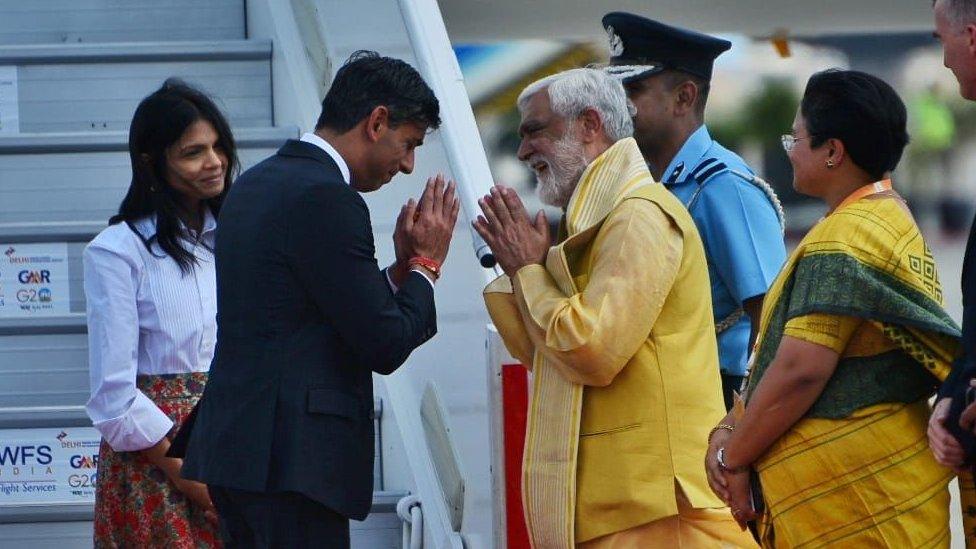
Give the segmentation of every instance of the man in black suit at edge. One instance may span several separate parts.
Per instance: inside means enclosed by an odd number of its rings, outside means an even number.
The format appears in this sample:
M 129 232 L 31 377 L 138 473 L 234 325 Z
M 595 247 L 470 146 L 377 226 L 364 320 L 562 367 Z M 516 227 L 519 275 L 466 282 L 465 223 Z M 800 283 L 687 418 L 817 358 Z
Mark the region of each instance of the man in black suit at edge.
M 976 221 L 971 228 L 962 268 L 962 290 L 963 312 L 961 351 L 950 375 L 939 390 L 938 399 L 929 422 L 928 432 L 930 445 L 937 460 L 942 464 L 959 470 L 967 454 L 957 439 L 964 441 L 971 455 L 974 448 L 973 434 L 976 417 L 976 402 L 963 409 L 967 390 L 976 375 L 976 264 Z M 958 81 L 960 94 L 965 99 L 976 102 L 976 0 L 936 0 L 933 5 L 935 28 L 934 36 L 942 43 L 944 54 L 944 65 L 952 71 Z
M 222 535 L 231 547 L 349 547 L 349 519 L 364 520 L 371 506 L 374 451 L 372 372 L 389 374 L 436 332 L 434 285 L 449 246 L 458 211 L 454 185 L 439 177 L 429 179 L 419 202 L 409 201 L 401 210 L 393 237 L 397 262 L 384 271 L 378 269 L 368 208 L 359 193 L 377 190 L 399 173 L 414 170 L 414 149 L 422 144 L 425 134 L 440 125 L 438 100 L 419 74 L 405 62 L 361 50 L 341 67 L 324 99 L 315 132 L 285 143 L 278 152 L 239 176 L 222 207 L 216 244 L 218 315 L 217 350 L 189 438 L 183 470 L 184 477 L 207 483 L 220 517 Z

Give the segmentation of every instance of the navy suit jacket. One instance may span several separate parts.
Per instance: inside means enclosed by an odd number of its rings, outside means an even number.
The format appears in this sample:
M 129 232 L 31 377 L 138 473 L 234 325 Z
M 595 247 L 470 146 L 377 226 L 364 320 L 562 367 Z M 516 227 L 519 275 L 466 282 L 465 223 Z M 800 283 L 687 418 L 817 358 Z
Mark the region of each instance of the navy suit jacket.
M 236 180 L 221 209 L 215 247 L 218 307 L 216 352 L 207 385 L 187 440 L 183 476 L 213 485 L 264 493 L 291 491 L 301 493 L 349 518 L 364 519 L 372 501 L 374 446 L 372 371 L 387 375 L 397 369 L 413 350 L 437 332 L 432 286 L 422 275 L 413 271 L 394 295 L 376 261 L 368 208 L 359 194 L 344 182 L 337 166 L 328 154 L 311 144 L 291 139 L 274 155 L 245 172 Z

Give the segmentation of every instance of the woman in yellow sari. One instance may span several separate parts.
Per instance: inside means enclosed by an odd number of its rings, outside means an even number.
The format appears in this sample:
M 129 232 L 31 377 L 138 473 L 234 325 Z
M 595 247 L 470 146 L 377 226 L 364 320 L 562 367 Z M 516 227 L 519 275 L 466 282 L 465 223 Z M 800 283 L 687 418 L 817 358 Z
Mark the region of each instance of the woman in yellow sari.
M 824 200 L 830 211 L 802 240 L 766 295 L 745 398 L 712 432 L 706 465 L 713 490 L 730 504 L 739 523 L 758 520 L 757 534 L 763 547 L 949 547 L 949 482 L 953 473 L 934 462 L 925 431 L 930 410 L 927 400 L 949 370 L 960 331 L 942 308 L 942 293 L 934 261 L 906 205 L 886 178 L 895 167 L 907 142 L 905 106 L 885 82 L 862 72 L 833 70 L 815 74 L 808 83 L 792 131 L 782 139 L 793 168 L 795 190 Z

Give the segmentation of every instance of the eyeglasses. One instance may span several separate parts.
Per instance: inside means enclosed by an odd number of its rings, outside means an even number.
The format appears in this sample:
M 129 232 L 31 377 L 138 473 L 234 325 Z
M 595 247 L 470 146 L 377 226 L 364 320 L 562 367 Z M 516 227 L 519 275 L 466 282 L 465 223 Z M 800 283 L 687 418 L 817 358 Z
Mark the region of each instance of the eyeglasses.
M 797 142 L 805 139 L 809 139 L 809 137 L 796 137 L 790 134 L 785 134 L 781 136 L 781 141 L 783 149 L 788 153 L 791 152 Z

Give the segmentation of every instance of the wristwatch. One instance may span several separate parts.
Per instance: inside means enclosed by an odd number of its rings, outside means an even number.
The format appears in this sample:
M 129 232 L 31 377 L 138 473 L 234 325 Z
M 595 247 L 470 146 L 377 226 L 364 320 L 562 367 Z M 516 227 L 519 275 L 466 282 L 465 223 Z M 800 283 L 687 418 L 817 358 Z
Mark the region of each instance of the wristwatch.
M 741 472 L 747 468 L 745 467 L 731 468 L 726 465 L 725 460 L 725 447 L 720 447 L 717 451 L 716 455 L 716 459 L 721 469 L 728 472 L 733 473 L 737 473 Z

